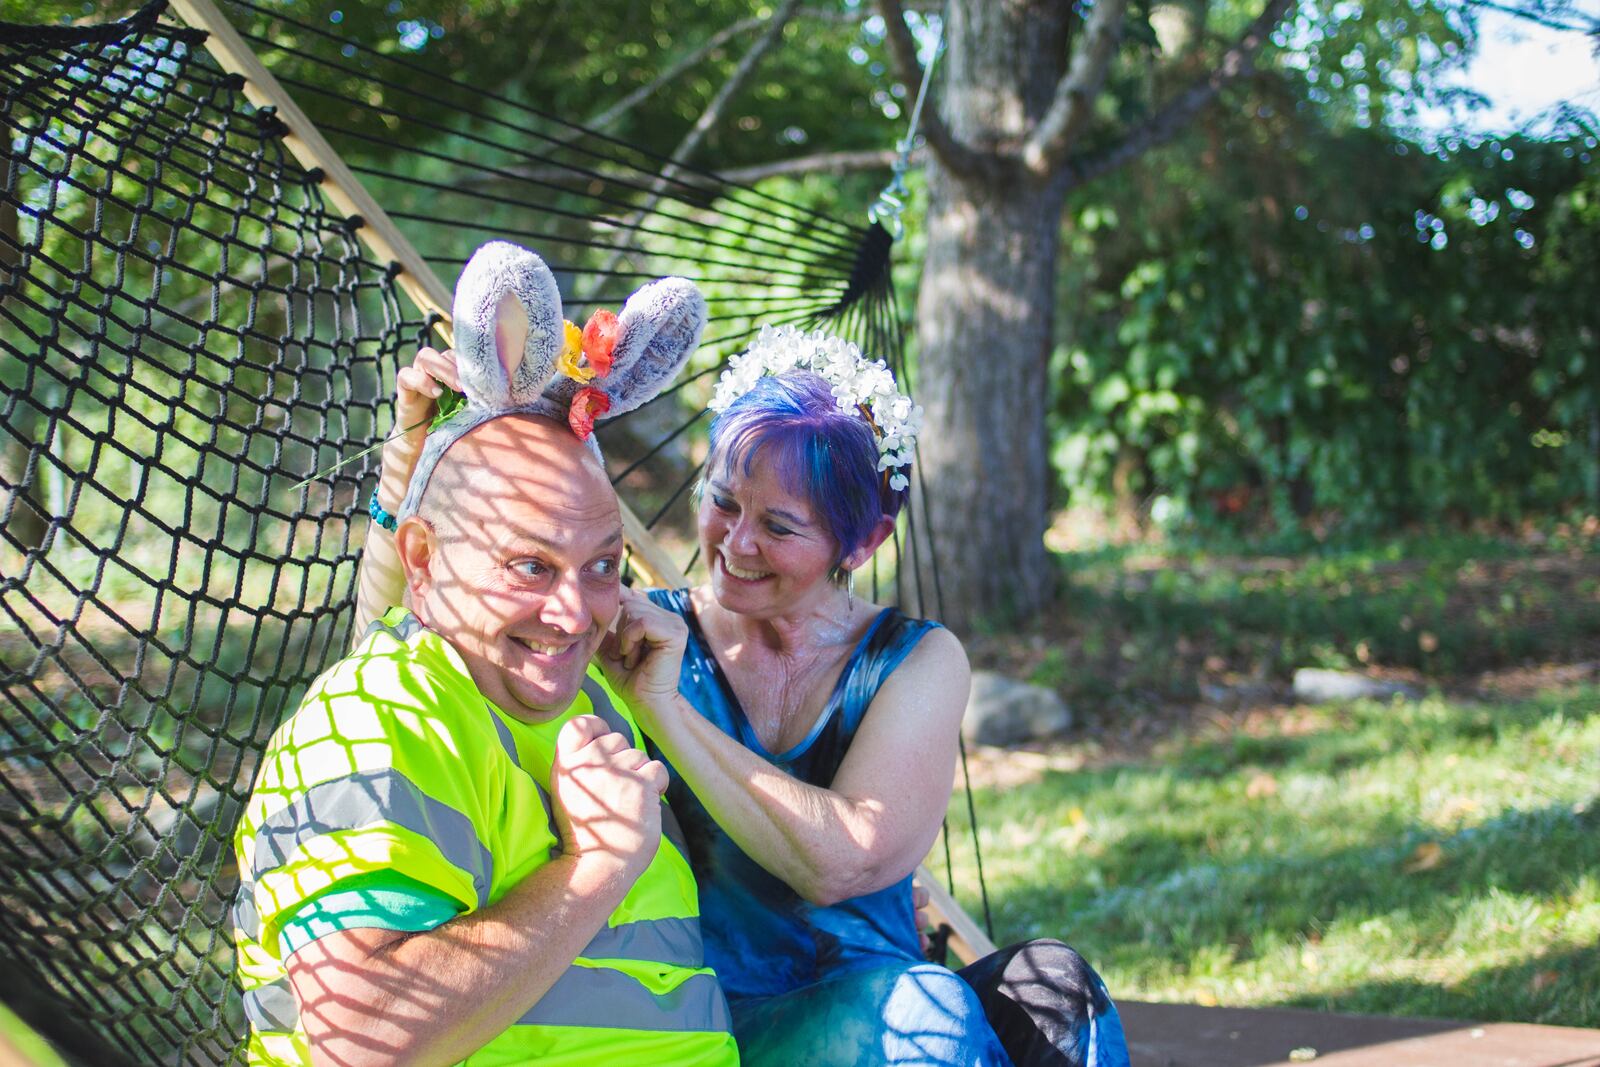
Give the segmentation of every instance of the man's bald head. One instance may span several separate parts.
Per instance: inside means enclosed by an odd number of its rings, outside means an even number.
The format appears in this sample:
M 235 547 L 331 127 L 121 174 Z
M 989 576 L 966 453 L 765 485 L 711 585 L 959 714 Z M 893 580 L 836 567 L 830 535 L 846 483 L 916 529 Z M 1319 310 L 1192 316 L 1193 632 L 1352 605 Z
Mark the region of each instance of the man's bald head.
M 590 660 L 619 610 L 622 537 L 619 502 L 599 461 L 565 426 L 543 417 L 514 415 L 493 419 L 466 433 L 445 450 L 424 490 L 416 516 L 402 520 L 395 536 L 414 613 L 458 651 L 483 695 L 507 713 L 538 722 L 571 706 Z
M 492 419 L 476 427 L 452 444 L 438 462 L 424 490 L 417 510 L 441 538 L 452 538 L 481 525 L 494 509 L 495 498 L 517 493 L 571 507 L 575 515 L 588 513 L 592 504 L 597 518 L 604 519 L 607 512 L 620 518 L 614 490 L 597 456 L 566 426 L 542 415 L 518 414 Z

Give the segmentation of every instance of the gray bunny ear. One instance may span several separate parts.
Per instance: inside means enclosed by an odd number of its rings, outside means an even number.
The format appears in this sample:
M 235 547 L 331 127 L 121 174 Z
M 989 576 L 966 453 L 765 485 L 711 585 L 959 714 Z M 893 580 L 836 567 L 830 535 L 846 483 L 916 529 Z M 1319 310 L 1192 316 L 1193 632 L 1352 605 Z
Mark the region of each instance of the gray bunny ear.
M 554 375 L 564 337 L 561 300 L 555 278 L 539 256 L 513 243 L 496 241 L 481 246 L 469 260 L 458 279 L 453 306 L 455 351 L 462 390 L 472 405 L 499 411 L 535 402 Z
M 613 351 L 613 367 L 606 377 L 591 384 L 605 392 L 612 402 L 606 417 L 614 417 L 631 410 L 654 398 L 678 373 L 698 345 L 707 317 L 705 300 L 695 285 L 684 278 L 670 277 L 647 284 L 630 296 L 618 318 L 619 335 Z

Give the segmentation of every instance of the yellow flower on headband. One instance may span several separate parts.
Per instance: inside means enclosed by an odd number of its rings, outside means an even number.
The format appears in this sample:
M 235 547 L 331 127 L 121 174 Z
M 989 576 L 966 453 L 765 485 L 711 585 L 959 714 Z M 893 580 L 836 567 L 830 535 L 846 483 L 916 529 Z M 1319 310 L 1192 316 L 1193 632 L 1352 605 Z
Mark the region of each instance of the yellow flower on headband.
M 557 366 L 559 371 L 568 377 L 582 384 L 587 384 L 597 376 L 595 370 L 580 363 L 582 356 L 582 330 L 569 320 L 563 320 L 563 347 L 558 359 Z

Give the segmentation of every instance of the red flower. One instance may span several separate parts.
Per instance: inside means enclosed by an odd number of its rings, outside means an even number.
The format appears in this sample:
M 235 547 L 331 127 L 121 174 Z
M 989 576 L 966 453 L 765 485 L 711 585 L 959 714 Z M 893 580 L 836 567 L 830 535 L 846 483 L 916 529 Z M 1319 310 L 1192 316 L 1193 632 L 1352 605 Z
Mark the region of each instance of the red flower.
M 617 314 L 601 308 L 593 313 L 582 331 L 582 351 L 589 366 L 599 378 L 605 377 L 611 369 L 613 360 L 613 351 L 620 335 L 620 327 Z
M 601 390 L 591 387 L 586 387 L 579 390 L 572 400 L 568 414 L 568 424 L 573 433 L 581 440 L 587 440 L 593 431 L 595 419 L 607 413 L 611 406 L 611 398 Z

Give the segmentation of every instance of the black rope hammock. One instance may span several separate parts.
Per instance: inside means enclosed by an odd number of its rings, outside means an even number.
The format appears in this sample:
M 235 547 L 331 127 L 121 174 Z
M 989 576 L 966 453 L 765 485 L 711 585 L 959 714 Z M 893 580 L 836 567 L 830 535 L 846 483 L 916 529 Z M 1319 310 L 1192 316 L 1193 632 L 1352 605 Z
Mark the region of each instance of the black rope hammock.
M 0 25 L 0 694 L 0 995 L 86 1063 L 237 1063 L 245 1026 L 232 978 L 233 830 L 264 742 L 307 684 L 346 649 L 375 454 L 301 486 L 307 475 L 362 450 L 391 427 L 394 375 L 433 325 L 401 295 L 395 265 L 374 260 L 357 237 L 361 224 L 325 201 L 321 173 L 299 166 L 283 147 L 284 124 L 205 50 L 206 34 L 168 20 L 159 1 L 120 23 L 64 27 Z M 497 235 L 533 245 L 555 269 L 573 319 L 621 301 L 644 280 L 674 272 L 698 282 L 712 309 L 705 344 L 680 383 L 600 432 L 619 489 L 665 546 L 692 546 L 693 437 L 715 374 L 763 322 L 826 327 L 887 358 L 909 388 L 885 230 L 852 224 L 661 156 L 240 0 L 233 21 L 263 29 L 246 37 L 298 98 L 331 93 L 306 77 L 319 67 L 380 92 L 382 104 L 346 109 L 360 119 L 323 125 L 330 142 L 356 160 L 405 125 L 427 133 L 408 174 L 389 163 L 351 166 L 424 257 L 449 279 L 478 243 Z M 872 594 L 923 615 L 939 613 L 933 540 L 917 493 L 891 548 L 872 565 Z

